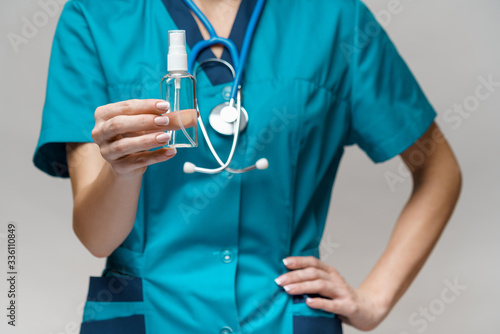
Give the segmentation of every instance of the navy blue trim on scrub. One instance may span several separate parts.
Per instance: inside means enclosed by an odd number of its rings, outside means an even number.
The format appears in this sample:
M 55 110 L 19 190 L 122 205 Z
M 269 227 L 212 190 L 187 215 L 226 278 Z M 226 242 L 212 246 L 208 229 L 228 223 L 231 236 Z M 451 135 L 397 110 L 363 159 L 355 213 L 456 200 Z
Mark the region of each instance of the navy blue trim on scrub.
M 112 333 L 129 334 L 146 334 L 145 325 L 144 315 L 135 315 L 133 316 L 116 318 L 105 320 L 82 322 L 80 334 L 108 334 Z
M 310 315 L 312 316 L 304 315 L 297 315 L 293 314 L 293 334 L 342 334 L 342 323 L 340 319 L 336 316 L 332 316 Z M 315 297 L 327 298 L 317 294 L 303 294 L 299 295 L 293 295 L 293 303 L 296 304 L 301 303 L 305 303 L 307 298 L 317 298 Z
M 196 43 L 204 39 L 193 16 L 188 8 L 182 0 L 162 0 L 169 14 L 172 18 L 178 28 L 186 31 L 186 41 L 191 50 Z M 257 0 L 242 0 L 239 8 L 229 37 L 235 44 L 240 53 L 241 49 L 248 24 Z M 217 85 L 234 81 L 232 75 L 228 70 L 221 70 L 221 66 L 206 66 L 204 70 L 212 85 Z M 201 52 L 197 58 L 198 62 L 211 58 L 216 58 L 210 47 Z M 234 66 L 228 50 L 224 49 L 221 59 L 226 60 Z
M 87 301 L 112 302 L 132 302 L 143 301 L 142 278 L 130 276 L 124 277 L 119 277 L 109 276 L 107 277 L 90 277 L 90 281 Z
M 333 318 L 314 316 L 293 316 L 293 334 L 342 334 L 342 328 L 341 321 L 337 317 Z
M 294 304 L 299 303 L 305 303 L 307 298 L 316 298 L 318 297 L 330 299 L 322 296 L 318 294 L 302 294 L 300 295 L 294 295 L 293 298 L 293 302 Z

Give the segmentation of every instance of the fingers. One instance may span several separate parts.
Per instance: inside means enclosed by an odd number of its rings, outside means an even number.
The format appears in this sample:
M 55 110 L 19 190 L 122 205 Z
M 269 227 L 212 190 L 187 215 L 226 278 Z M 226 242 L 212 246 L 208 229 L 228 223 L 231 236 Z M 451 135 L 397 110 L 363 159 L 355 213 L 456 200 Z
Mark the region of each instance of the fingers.
M 186 128 L 192 127 L 196 125 L 197 115 L 196 110 L 192 109 L 178 111 L 160 115 L 154 114 L 132 115 L 118 115 L 100 123 L 98 125 L 93 133 L 94 139 L 97 143 L 111 140 L 119 135 L 131 133 L 155 131 L 177 130 L 181 129 L 181 124 Z
M 276 278 L 275 281 L 279 286 L 286 286 L 286 285 L 300 282 L 305 281 L 320 279 L 328 279 L 329 277 L 328 273 L 321 269 L 314 267 L 308 267 L 308 268 L 291 271 Z
M 170 133 L 161 132 L 157 132 L 135 137 L 124 137 L 109 143 L 101 147 L 101 153 L 107 161 L 117 160 L 129 154 L 145 151 L 165 145 L 171 138 Z
M 288 257 L 282 260 L 287 269 L 291 270 L 307 268 L 308 267 L 314 267 L 323 270 L 327 272 L 337 272 L 334 268 L 328 265 L 317 258 L 312 256 L 296 256 L 292 257 Z
M 132 100 L 122 101 L 105 105 L 97 108 L 95 113 L 96 119 L 100 119 L 107 120 L 119 115 L 128 115 L 151 114 L 160 114 L 164 113 L 170 109 L 169 103 L 163 100 L 153 99 L 146 99 L 142 100 L 138 99 L 134 99 Z
M 315 279 L 317 280 L 302 281 L 302 282 L 284 285 L 283 287 L 286 292 L 291 295 L 312 294 L 319 294 L 326 297 L 334 298 L 340 295 L 340 292 L 333 282 L 326 279 Z
M 337 314 L 342 315 L 348 315 L 356 313 L 356 308 L 355 304 L 347 301 L 335 299 L 332 300 L 319 297 L 314 298 L 306 298 L 306 304 L 310 307 L 316 309 L 320 309 L 328 312 Z
M 146 100 L 131 100 L 114 103 L 99 107 L 95 112 L 95 126 L 92 132 L 92 137 L 95 143 L 99 146 L 102 156 L 113 166 L 114 170 L 120 174 L 132 174 L 143 173 L 148 165 L 168 160 L 176 154 L 176 150 L 161 149 L 151 152 L 149 150 L 165 145 L 171 138 L 165 131 L 172 130 L 178 130 L 182 126 L 187 128 L 196 125 L 198 113 L 195 109 L 184 110 L 173 113 L 167 113 L 171 107 L 167 101 L 153 99 Z
M 324 310 L 324 311 L 337 314 L 340 319 L 346 323 L 351 324 L 359 329 L 366 330 L 371 330 L 378 324 L 386 313 L 375 311 L 377 307 L 375 303 L 358 291 L 352 288 L 337 271 L 335 268 L 324 263 L 318 259 L 312 256 L 306 257 L 295 256 L 286 258 L 282 261 L 291 271 L 278 277 L 275 282 L 281 286 L 290 295 L 317 295 L 306 298 L 306 304 L 311 308 Z
M 278 285 L 282 286 L 287 293 L 293 295 L 316 293 L 326 297 L 333 298 L 345 295 L 347 290 L 347 286 L 344 280 L 334 267 L 328 265 L 317 258 L 312 256 L 302 257 L 304 256 L 297 256 L 293 257 L 288 257 L 283 260 L 284 265 L 291 271 L 280 276 L 275 280 Z
M 186 128 L 194 127 L 196 124 L 198 115 L 196 109 L 187 109 L 168 113 L 167 115 L 169 119 L 169 124 L 168 129 L 175 130 L 181 129 L 181 124 Z
M 153 130 L 159 131 L 164 129 L 169 122 L 168 117 L 155 115 L 118 115 L 104 122 L 102 125 L 101 135 L 103 140 L 110 140 L 121 134 Z
M 162 148 L 157 150 L 151 151 L 141 152 L 128 155 L 121 159 L 113 161 L 112 165 L 115 171 L 120 174 L 128 174 L 132 172 L 151 165 L 154 164 L 166 161 L 170 159 L 175 156 L 177 152 L 175 148 L 173 149 Z
M 162 125 L 168 124 L 168 119 L 160 118 L 167 124 L 161 124 L 157 125 L 154 121 L 155 117 L 168 111 L 170 107 L 168 102 L 161 100 L 151 100 L 131 100 L 114 103 L 98 107 L 95 112 L 95 126 L 92 132 L 92 139 L 100 146 L 104 142 L 118 135 L 122 135 L 134 129 L 155 129 L 159 130 Z M 135 115 L 139 117 L 126 118 Z M 142 117 L 138 115 L 148 116 L 150 117 Z

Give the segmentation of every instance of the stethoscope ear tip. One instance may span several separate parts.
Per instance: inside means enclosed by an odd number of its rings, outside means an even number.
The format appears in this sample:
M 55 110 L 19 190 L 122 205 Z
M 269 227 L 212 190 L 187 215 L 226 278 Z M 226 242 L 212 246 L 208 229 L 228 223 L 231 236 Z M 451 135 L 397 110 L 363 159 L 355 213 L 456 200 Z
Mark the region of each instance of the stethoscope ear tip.
M 262 158 L 258 160 L 255 165 L 257 169 L 262 170 L 267 169 L 269 167 L 269 163 L 267 159 L 266 158 Z
M 183 169 L 184 173 L 189 174 L 191 174 L 195 172 L 196 167 L 193 163 L 189 162 L 185 162 Z

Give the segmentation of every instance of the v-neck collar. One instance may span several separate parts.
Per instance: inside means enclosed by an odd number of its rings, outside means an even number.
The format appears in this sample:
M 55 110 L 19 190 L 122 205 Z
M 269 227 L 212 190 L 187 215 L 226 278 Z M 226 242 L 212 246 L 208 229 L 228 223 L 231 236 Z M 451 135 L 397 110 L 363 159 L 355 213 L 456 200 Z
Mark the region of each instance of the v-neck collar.
M 169 14 L 178 28 L 186 31 L 186 41 L 191 50 L 197 42 L 204 40 L 196 22 L 189 9 L 182 0 L 162 0 Z M 245 33 L 252 13 L 257 0 L 242 0 L 239 8 L 231 31 L 229 37 L 235 44 L 240 53 L 243 42 Z M 209 66 L 203 69 L 213 86 L 233 81 L 232 73 L 218 66 Z M 201 52 L 197 58 L 198 62 L 211 58 L 215 58 L 214 54 L 210 48 L 206 48 Z M 234 66 L 233 62 L 227 49 L 224 48 L 221 58 Z

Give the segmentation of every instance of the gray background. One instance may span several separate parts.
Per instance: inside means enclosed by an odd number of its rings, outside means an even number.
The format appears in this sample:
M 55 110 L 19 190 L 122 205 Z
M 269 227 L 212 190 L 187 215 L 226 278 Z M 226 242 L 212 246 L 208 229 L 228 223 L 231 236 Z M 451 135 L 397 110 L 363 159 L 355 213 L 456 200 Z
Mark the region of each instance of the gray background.
M 446 110 L 470 97 L 479 83 L 478 77 L 491 75 L 500 82 L 500 45 L 498 37 L 500 25 L 500 2 L 493 0 L 399 0 L 403 9 L 384 25 L 439 114 L 437 120 L 457 155 L 464 175 L 464 186 L 458 207 L 436 249 L 410 289 L 375 333 L 403 334 L 426 333 L 500 333 L 500 296 L 497 284 L 500 277 L 498 262 L 500 252 L 498 195 L 500 187 L 498 168 L 500 164 L 498 127 L 500 115 L 496 109 L 500 102 L 500 87 L 460 124 L 444 119 Z M 71 224 L 72 199 L 69 182 L 48 177 L 34 168 L 31 161 L 39 130 L 51 43 L 59 12 L 42 24 L 37 33 L 16 54 L 7 39 L 8 32 L 20 34 L 23 16 L 31 20 L 42 9 L 36 0 L 2 1 L 0 8 L 0 90 L 2 118 L 1 126 L 0 177 L 0 269 L 5 273 L 5 232 L 7 221 L 18 223 L 19 269 L 18 327 L 14 330 L 7 329 L 4 311 L 0 312 L 0 332 L 57 334 L 77 333 L 89 275 L 100 275 L 104 261 L 92 257 L 73 235 Z M 343 160 L 334 190 L 322 251 L 325 260 L 338 268 L 350 283 L 357 286 L 367 274 L 384 248 L 393 225 L 411 190 L 411 180 L 407 177 L 391 189 L 385 177 L 389 171 L 397 174 L 402 161 L 398 158 L 375 166 L 357 147 L 348 149 Z M 439 309 L 442 290 L 455 279 L 467 288 L 452 302 Z M 387 9 L 393 0 L 366 0 L 374 12 Z M 0 309 L 5 310 L 6 285 L 3 273 L 0 277 Z M 427 320 L 418 315 L 419 309 L 433 307 L 435 315 Z M 421 321 L 417 326 L 409 320 L 412 316 Z M 346 326 L 346 334 L 359 332 Z

